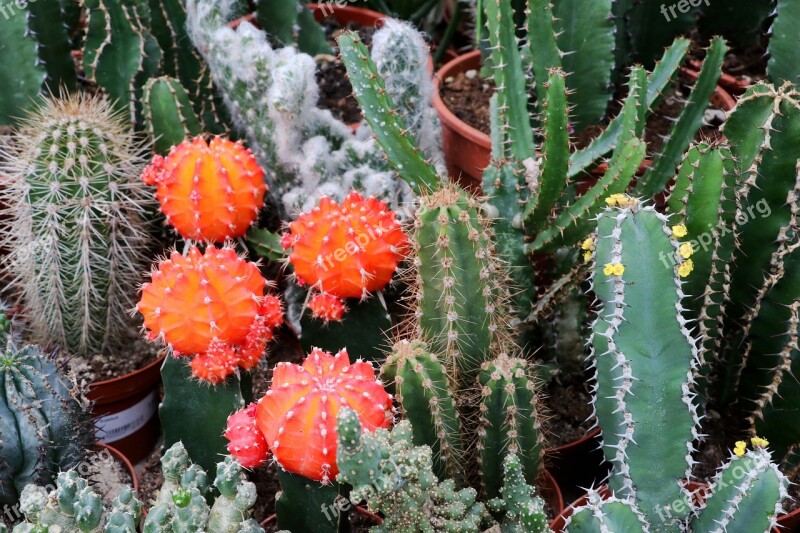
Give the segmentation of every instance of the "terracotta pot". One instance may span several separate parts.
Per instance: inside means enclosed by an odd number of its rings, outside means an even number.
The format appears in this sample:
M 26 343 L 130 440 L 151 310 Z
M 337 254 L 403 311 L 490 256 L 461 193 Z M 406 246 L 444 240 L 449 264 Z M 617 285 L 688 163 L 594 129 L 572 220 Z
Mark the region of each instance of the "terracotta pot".
M 723 72 L 719 80 L 718 84 L 731 94 L 737 96 L 743 94 L 751 86 L 751 82 L 739 77 L 734 76 Z M 691 69 L 698 71 L 702 66 L 702 61 L 696 59 L 692 59 L 687 62 Z
M 470 190 L 474 190 L 480 186 L 483 170 L 489 165 L 491 150 L 491 142 L 488 135 L 470 126 L 457 117 L 445 104 L 440 95 L 441 83 L 447 78 L 466 71 L 480 68 L 480 51 L 474 51 L 460 56 L 441 67 L 434 78 L 435 85 L 433 99 L 434 106 L 439 114 L 442 128 L 442 143 L 449 175 L 456 181 Z M 730 110 L 735 104 L 733 97 L 722 88 L 718 86 L 712 98 L 712 103 L 725 110 Z M 691 80 L 696 80 L 698 75 L 697 71 L 685 67 L 683 71 Z M 605 167 L 597 166 L 592 173 L 597 174 L 605 171 Z M 647 160 L 639 170 L 642 172 L 651 162 Z
M 115 448 L 107 444 L 100 442 L 98 442 L 94 445 L 99 448 L 107 450 L 110 455 L 124 466 L 128 473 L 131 479 L 131 484 L 134 491 L 137 492 L 139 488 L 137 475 L 134 467 L 125 455 Z
M 546 468 L 542 468 L 539 475 L 539 479 L 537 483 L 539 494 L 551 510 L 557 513 L 561 513 L 564 508 L 564 499 L 558 483 L 550 471 Z
M 546 449 L 544 453 L 545 463 L 549 472 L 557 483 L 560 490 L 568 501 L 576 499 L 584 493 L 586 487 L 596 486 L 607 477 L 610 467 L 605 461 L 601 446 L 600 431 L 597 427 L 578 440 L 556 447 Z
M 778 518 L 777 522 L 778 526 L 772 530 L 775 533 L 788 533 L 800 531 L 800 508 L 798 508 L 793 511 Z
M 160 426 L 157 414 L 157 408 L 159 400 L 160 368 L 165 356 L 163 353 L 160 357 L 141 369 L 117 378 L 91 383 L 87 397 L 94 402 L 92 414 L 95 419 L 97 439 L 106 444 L 111 444 L 126 456 L 131 462 L 136 463 L 145 458 L 154 447 L 160 433 Z
M 568 506 L 551 522 L 550 529 L 555 533 L 563 533 L 565 529 L 565 523 L 568 518 L 571 517 L 575 509 L 585 504 L 588 499 L 588 495 L 584 495 Z M 692 493 L 692 498 L 695 504 L 702 504 L 705 500 L 705 493 L 704 489 L 708 489 L 708 485 L 689 481 L 691 482 L 685 482 L 684 486 Z M 598 490 L 602 498 L 606 499 L 610 497 L 610 493 L 604 484 Z

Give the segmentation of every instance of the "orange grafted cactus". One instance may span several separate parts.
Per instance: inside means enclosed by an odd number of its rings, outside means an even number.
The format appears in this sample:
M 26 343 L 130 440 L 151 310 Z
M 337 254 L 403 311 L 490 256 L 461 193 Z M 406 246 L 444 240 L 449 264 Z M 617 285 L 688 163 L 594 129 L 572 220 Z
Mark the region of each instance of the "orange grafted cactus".
M 325 483 L 330 482 L 338 473 L 336 460 L 337 438 L 337 418 L 340 408 L 347 407 L 357 412 L 363 429 L 370 431 L 391 425 L 393 417 L 392 398 L 376 379 L 372 365 L 361 361 L 351 364 L 346 349 L 334 355 L 315 348 L 301 365 L 280 362 L 275 368 L 271 387 L 257 405 L 256 422 L 277 462 L 286 470 Z
M 311 312 L 313 317 L 320 319 L 327 323 L 331 321 L 341 321 L 346 310 L 343 301 L 337 297 L 327 293 L 318 293 L 311 298 L 307 306 Z
M 201 135 L 172 148 L 167 157 L 156 156 L 151 165 L 141 174 L 144 183 L 157 186 L 156 195 L 166 219 L 184 238 L 219 242 L 244 235 L 263 205 L 263 199 L 267 188 L 264 182 L 264 174 L 251 152 L 240 143 L 217 137 L 208 143 Z
M 362 298 L 370 292 L 380 291 L 388 284 L 407 248 L 408 241 L 397 220 L 395 213 L 387 209 L 385 203 L 375 198 L 364 199 L 360 194 L 353 192 L 340 205 L 328 197 L 321 199 L 319 205 L 308 213 L 301 214 L 289 227 L 289 232 L 284 234 L 281 242 L 284 248 L 292 248 L 289 257 L 299 282 L 339 298 Z
M 185 255 L 174 252 L 151 273 L 151 281 L 145 284 L 137 308 L 144 318 L 144 324 L 150 338 L 160 338 L 171 346 L 175 355 L 194 356 L 191 364 L 193 373 L 196 377 L 215 383 L 222 381 L 239 367 L 249 369 L 255 366 L 263 353 L 267 342 L 272 339 L 272 330 L 284 321 L 280 301 L 274 296 L 262 296 L 267 283 L 255 265 L 238 256 L 231 247 L 217 248 L 210 245 L 203 253 L 195 246 Z

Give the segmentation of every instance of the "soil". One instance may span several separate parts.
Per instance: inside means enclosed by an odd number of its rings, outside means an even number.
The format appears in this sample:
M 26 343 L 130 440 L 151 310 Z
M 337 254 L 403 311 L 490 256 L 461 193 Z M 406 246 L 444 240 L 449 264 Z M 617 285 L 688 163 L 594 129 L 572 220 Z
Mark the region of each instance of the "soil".
M 83 471 L 79 466 L 79 473 L 86 478 L 94 491 L 102 498 L 105 507 L 109 507 L 111 503 L 125 486 L 132 486 L 133 481 L 126 465 L 113 457 L 104 449 L 89 455 L 85 463 L 86 467 Z
M 130 345 L 130 349 L 113 356 L 102 354 L 97 354 L 89 358 L 68 355 L 63 353 L 57 356 L 58 360 L 64 364 L 76 377 L 79 383 L 90 383 L 119 377 L 143 368 L 158 358 L 160 345 L 150 343 L 140 338 L 136 338 Z
M 145 509 L 149 509 L 156 498 L 164 480 L 160 461 L 161 457 L 162 443 L 159 443 L 150 454 L 143 461 L 136 465 L 135 469 L 138 477 L 139 485 L 138 496 Z
M 477 70 L 470 70 L 445 79 L 441 87 L 441 97 L 450 110 L 459 118 L 471 126 L 488 135 L 490 131 L 489 112 L 489 101 L 495 89 L 493 81 L 480 78 Z M 659 106 L 649 117 L 645 131 L 645 139 L 648 143 L 648 155 L 659 153 L 664 143 L 663 137 L 667 135 L 673 127 L 674 121 L 683 109 L 684 101 L 691 91 L 691 84 L 686 77 L 680 76 L 678 81 L 667 91 Z M 714 138 L 719 135 L 718 131 L 726 116 L 723 111 L 712 106 L 707 110 L 703 126 L 697 134 L 700 139 Z M 576 149 L 584 148 L 603 131 L 607 123 L 590 126 L 573 136 L 573 143 Z M 609 106 L 608 116 L 612 117 L 618 114 L 624 94 L 616 94 Z
M 318 64 L 316 75 L 318 85 L 320 89 L 319 104 L 321 108 L 330 110 L 334 117 L 348 124 L 358 124 L 362 118 L 360 107 L 352 93 L 352 86 L 347 75 L 345 66 L 338 57 L 337 37 L 344 31 L 356 31 L 365 45 L 369 46 L 375 31 L 374 27 L 363 27 L 350 23 L 344 27 L 332 18 L 326 18 L 322 24 L 329 43 L 333 49 L 333 55 L 321 55 L 316 57 Z
M 593 422 L 588 420 L 592 414 L 591 395 L 589 391 L 588 378 L 580 374 L 559 374 L 547 382 L 545 403 L 548 409 L 547 417 L 543 422 L 547 448 L 556 447 L 578 440 L 587 434 Z

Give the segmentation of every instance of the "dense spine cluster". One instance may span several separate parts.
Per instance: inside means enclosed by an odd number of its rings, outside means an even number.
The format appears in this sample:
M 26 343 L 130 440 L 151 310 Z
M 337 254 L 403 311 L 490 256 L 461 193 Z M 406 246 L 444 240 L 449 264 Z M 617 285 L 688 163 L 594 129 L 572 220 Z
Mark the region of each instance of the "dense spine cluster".
M 139 177 L 144 166 L 142 144 L 105 97 L 78 95 L 47 99 L 24 119 L 3 163 L 4 185 L 1 189 L 2 211 L 10 220 L 4 227 L 0 240 L 9 253 L 4 264 L 11 277 L 11 286 L 21 294 L 24 312 L 35 339 L 43 345 L 56 344 L 77 355 L 88 356 L 108 352 L 130 341 L 129 311 L 134 305 L 141 273 L 149 261 L 150 238 L 148 217 L 154 204 Z

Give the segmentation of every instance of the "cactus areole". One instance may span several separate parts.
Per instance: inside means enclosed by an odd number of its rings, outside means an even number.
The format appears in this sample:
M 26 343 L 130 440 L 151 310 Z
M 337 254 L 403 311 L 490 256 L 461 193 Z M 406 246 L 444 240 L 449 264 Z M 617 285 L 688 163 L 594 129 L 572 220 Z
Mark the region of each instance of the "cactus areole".
M 273 338 L 272 330 L 283 322 L 283 317 L 280 302 L 276 297 L 263 295 L 267 283 L 260 273 L 256 265 L 238 256 L 232 248 L 218 248 L 211 246 L 202 253 L 195 245 L 185 256 L 175 252 L 167 259 L 160 262 L 157 269 L 151 273 L 151 282 L 145 284 L 137 308 L 144 317 L 144 324 L 151 338 L 161 338 L 171 346 L 175 355 L 193 355 L 191 366 L 194 376 L 216 384 L 239 368 L 250 369 L 256 366 L 264 351 L 266 343 Z
M 340 205 L 328 197 L 321 199 L 319 205 L 290 224 L 289 231 L 283 235 L 282 244 L 286 249 L 291 248 L 289 260 L 293 264 L 299 283 L 340 298 L 363 298 L 369 293 L 382 290 L 390 281 L 406 250 L 408 242 L 393 211 L 388 210 L 385 203 L 375 198 L 366 198 L 352 191 Z
M 156 195 L 167 220 L 184 238 L 217 242 L 242 236 L 257 218 L 267 188 L 264 182 L 264 173 L 249 150 L 240 143 L 217 137 L 207 142 L 201 135 L 172 148 L 167 157 L 155 156 L 152 163 L 141 175 L 145 184 L 157 186 Z
M 376 378 L 372 364 L 361 361 L 351 364 L 347 351 L 343 348 L 336 356 L 315 347 L 302 364 L 280 363 L 275 367 L 271 387 L 257 403 L 255 411 L 255 424 L 266 439 L 267 445 L 281 467 L 288 471 L 325 483 L 331 482 L 338 473 L 336 460 L 337 440 L 337 416 L 342 407 L 352 409 L 358 414 L 361 425 L 367 431 L 388 427 L 393 419 L 392 398 Z M 250 464 L 263 462 L 267 456 L 258 439 L 252 438 L 248 418 L 252 413 L 252 406 L 231 417 L 226 434 L 231 441 L 229 449 L 233 456 Z M 254 459 L 257 449 L 261 455 Z

